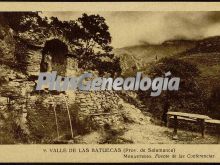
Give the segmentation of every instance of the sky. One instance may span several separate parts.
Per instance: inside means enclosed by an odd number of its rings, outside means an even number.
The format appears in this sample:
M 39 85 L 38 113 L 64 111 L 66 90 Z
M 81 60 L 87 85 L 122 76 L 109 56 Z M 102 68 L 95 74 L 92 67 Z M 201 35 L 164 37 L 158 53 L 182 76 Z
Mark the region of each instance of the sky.
M 205 11 L 197 12 L 172 12 L 174 11 L 167 12 L 133 11 L 114 11 L 110 12 L 43 12 L 41 16 L 45 16 L 49 17 L 53 16 L 57 17 L 61 20 L 75 20 L 80 17 L 83 13 L 92 14 L 98 14 L 106 19 L 106 22 L 109 27 L 109 30 L 112 37 L 112 47 L 119 48 L 129 46 L 145 44 L 149 43 L 154 44 L 159 44 L 167 40 L 178 39 L 201 39 L 207 37 L 213 36 L 220 35 L 220 12 Z

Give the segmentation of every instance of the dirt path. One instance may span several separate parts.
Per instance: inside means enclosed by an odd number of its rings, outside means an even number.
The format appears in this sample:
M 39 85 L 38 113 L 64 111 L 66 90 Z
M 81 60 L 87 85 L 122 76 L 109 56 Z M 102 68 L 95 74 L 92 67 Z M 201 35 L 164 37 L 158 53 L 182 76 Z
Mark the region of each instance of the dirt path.
M 178 140 L 173 140 L 172 137 L 173 133 L 173 129 L 165 127 L 152 124 L 126 124 L 125 126 L 126 130 L 123 135 L 117 136 L 112 136 L 112 138 L 108 143 L 125 143 L 146 144 L 215 144 L 219 143 L 218 140 L 217 136 L 206 135 L 203 139 L 200 133 L 188 131 L 178 130 Z M 102 132 L 90 132 L 92 133 L 79 137 L 78 142 L 79 143 L 92 144 L 103 143 L 103 140 L 104 142 L 106 138 L 109 138 L 109 136 Z
M 122 136 L 122 138 L 130 140 L 134 142 L 134 143 L 151 144 L 209 144 L 218 143 L 218 139 L 216 136 L 206 135 L 205 138 L 202 138 L 201 134 L 196 132 L 178 130 L 178 135 L 179 139 L 177 140 L 173 140 L 172 137 L 173 133 L 173 129 L 161 126 L 150 124 L 143 125 L 137 124 L 130 124 L 125 126 L 128 130 Z

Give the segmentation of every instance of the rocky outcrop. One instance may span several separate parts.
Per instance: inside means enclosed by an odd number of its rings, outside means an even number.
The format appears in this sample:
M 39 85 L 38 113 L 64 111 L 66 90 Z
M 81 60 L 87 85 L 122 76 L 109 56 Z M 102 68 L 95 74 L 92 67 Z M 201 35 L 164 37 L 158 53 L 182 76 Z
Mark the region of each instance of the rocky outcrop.
M 15 54 L 16 62 L 17 65 L 15 66 L 21 71 L 29 76 L 33 76 L 32 75 L 36 76 L 39 74 L 40 68 L 40 63 L 42 58 L 42 54 L 41 52 L 42 48 L 41 47 L 29 44 L 28 42 L 19 38 L 17 38 L 16 41 L 16 50 Z

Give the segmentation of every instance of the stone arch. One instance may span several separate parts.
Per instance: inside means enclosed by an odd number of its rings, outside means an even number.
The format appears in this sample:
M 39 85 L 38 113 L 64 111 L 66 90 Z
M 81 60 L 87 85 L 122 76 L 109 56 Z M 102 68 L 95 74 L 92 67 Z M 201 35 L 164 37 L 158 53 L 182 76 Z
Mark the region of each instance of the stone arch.
M 52 33 L 54 34 L 49 34 L 49 36 L 42 38 L 39 40 L 35 40 L 33 41 L 29 39 L 18 36 L 16 38 L 17 41 L 15 46 L 15 55 L 16 67 L 31 78 L 35 79 L 39 76 L 39 71 L 44 72 L 54 70 L 52 71 L 57 71 L 59 75 L 64 76 L 65 74 L 65 76 L 69 74 L 74 75 L 78 72 L 78 62 L 76 58 L 74 58 L 75 47 L 74 44 L 70 43 L 63 35 L 59 35 Z M 53 54 L 57 54 L 55 58 Z M 55 53 L 53 52 L 61 52 L 59 53 Z M 49 66 L 47 65 L 50 64 Z
M 59 39 L 53 39 L 46 41 L 42 50 L 42 57 L 40 67 L 40 71 L 42 72 L 46 72 L 57 71 L 57 74 L 60 75 L 64 76 L 66 74 L 67 60 L 68 49 L 68 45 L 64 42 Z

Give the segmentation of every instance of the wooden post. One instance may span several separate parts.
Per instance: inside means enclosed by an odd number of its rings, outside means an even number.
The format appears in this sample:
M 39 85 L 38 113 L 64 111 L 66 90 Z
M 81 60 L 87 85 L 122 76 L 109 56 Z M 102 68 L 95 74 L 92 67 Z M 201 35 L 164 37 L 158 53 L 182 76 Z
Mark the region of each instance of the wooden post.
M 65 102 L 68 115 L 70 127 L 71 134 L 72 140 L 74 136 L 73 133 L 73 128 L 71 118 L 69 109 L 67 101 L 65 96 L 63 96 Z
M 178 120 L 177 115 L 174 115 L 174 127 L 173 138 L 172 136 L 173 140 L 178 140 L 177 130 L 178 128 Z
M 55 101 L 53 105 L 51 104 L 49 104 L 51 110 L 51 108 L 52 108 L 54 112 L 55 119 L 56 129 L 57 135 L 57 139 L 58 141 L 60 136 L 59 133 L 59 128 L 57 115 L 56 110 L 56 104 Z
M 177 135 L 178 121 L 176 114 L 174 117 L 174 136 Z
M 205 136 L 205 120 L 203 119 L 201 119 L 201 132 L 203 139 Z
M 170 122 L 169 124 L 170 120 L 169 121 L 170 117 L 167 113 L 166 115 L 167 121 L 166 123 L 166 127 L 169 127 Z
M 173 135 L 173 140 L 178 140 L 177 130 L 178 126 L 178 122 L 177 115 L 174 115 L 174 123 L 172 124 L 174 124 L 173 128 L 174 126 Z
M 200 124 L 200 126 L 202 138 L 204 138 L 205 134 L 205 119 L 198 119 L 198 124 Z

